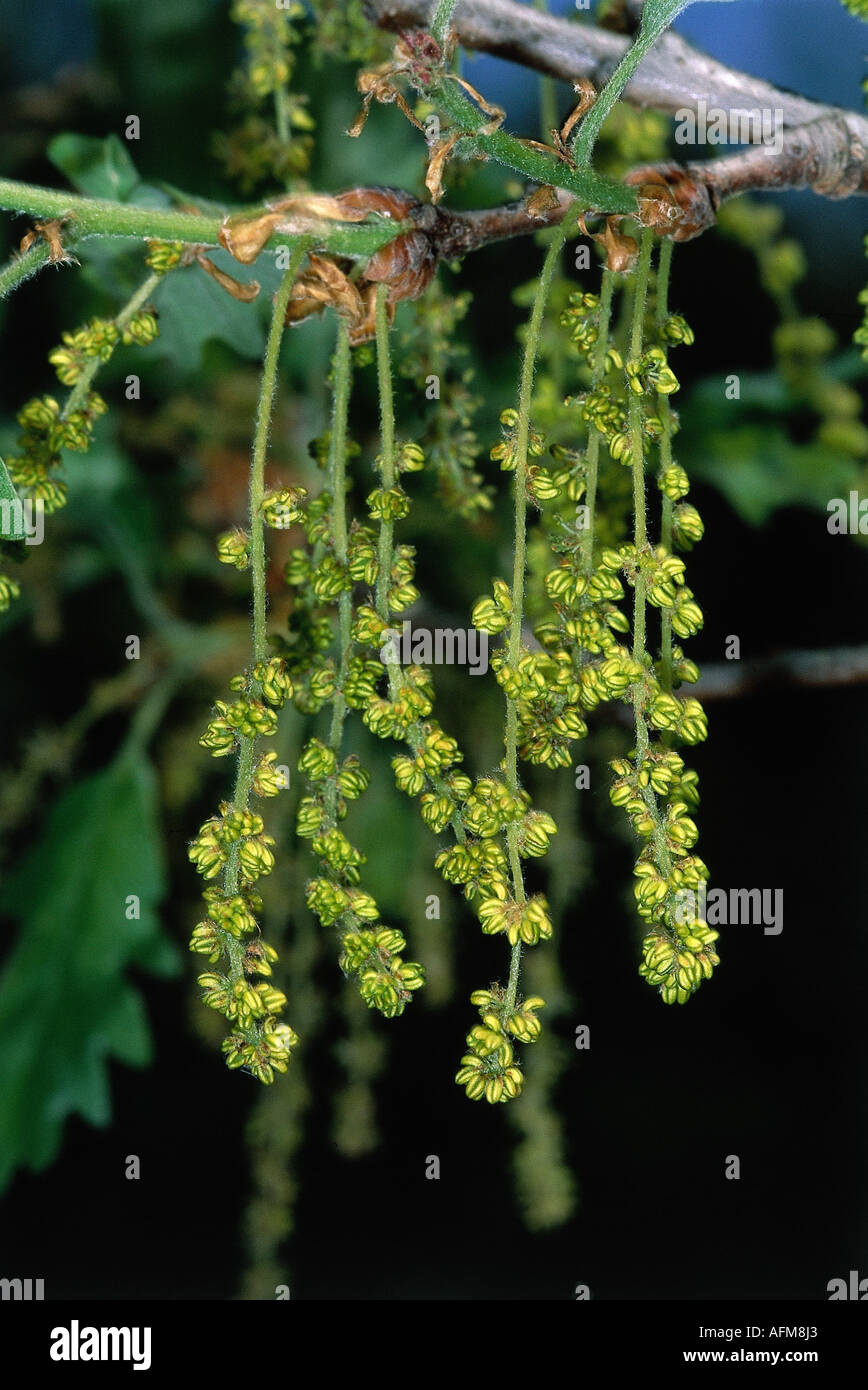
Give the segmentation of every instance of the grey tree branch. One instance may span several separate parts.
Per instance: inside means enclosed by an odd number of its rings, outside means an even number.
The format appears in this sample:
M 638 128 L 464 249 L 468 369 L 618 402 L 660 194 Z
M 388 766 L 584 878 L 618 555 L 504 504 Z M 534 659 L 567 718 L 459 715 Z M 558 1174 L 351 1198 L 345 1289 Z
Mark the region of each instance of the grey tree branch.
M 672 113 L 699 109 L 700 103 L 726 111 L 769 110 L 782 113 L 783 147 L 779 154 L 760 146 L 717 160 L 684 166 L 695 186 L 695 229 L 689 232 L 690 218 L 685 219 L 681 239 L 697 234 L 713 223 L 715 210 L 724 197 L 757 188 L 809 187 L 824 196 L 839 197 L 868 192 L 868 120 L 860 114 L 780 90 L 761 79 L 730 68 L 698 50 L 670 30 L 643 61 L 623 95 L 634 104 Z M 598 88 L 604 84 L 630 43 L 626 37 L 589 25 L 565 21 L 511 0 L 460 0 L 452 23 L 463 46 L 506 58 L 571 83 L 587 77 Z M 376 25 L 392 30 L 428 24 L 432 0 L 365 0 L 368 14 Z
M 783 132 L 780 151 L 759 144 L 723 158 L 681 165 L 673 163 L 636 170 L 627 176 L 628 183 L 664 182 L 682 207 L 682 219 L 675 224 L 670 234 L 675 241 L 691 240 L 714 224 L 717 210 L 724 200 L 738 194 L 761 189 L 808 188 L 826 197 L 840 198 L 868 191 L 868 165 L 865 146 L 858 141 L 842 117 L 831 115 Z
M 689 690 L 704 701 L 737 697 L 779 687 L 830 688 L 868 683 L 868 646 L 846 648 L 791 651 L 751 660 L 731 661 L 704 666 L 700 681 Z
M 868 645 L 830 649 L 786 651 L 760 658 L 704 664 L 699 681 L 694 685 L 683 685 L 678 693 L 682 696 L 695 696 L 704 703 L 743 698 L 784 689 L 832 689 L 868 684 Z M 605 713 L 615 722 L 631 728 L 633 721 L 632 713 L 626 705 L 608 705 Z
M 631 171 L 626 181 L 639 184 L 665 183 L 681 207 L 682 217 L 667 234 L 679 242 L 693 239 L 714 225 L 717 211 L 724 199 L 753 190 L 808 187 L 825 196 L 843 196 L 856 192 L 866 192 L 866 163 L 857 161 L 853 140 L 838 117 L 828 117 L 786 132 L 779 155 L 759 145 L 717 160 L 651 166 Z M 520 201 L 486 211 L 459 213 L 422 204 L 414 216 L 423 230 L 432 232 L 438 241 L 438 254 L 447 258 L 463 255 L 492 241 L 525 234 L 560 222 L 574 199 L 565 189 L 556 190 L 557 202 L 533 219 Z

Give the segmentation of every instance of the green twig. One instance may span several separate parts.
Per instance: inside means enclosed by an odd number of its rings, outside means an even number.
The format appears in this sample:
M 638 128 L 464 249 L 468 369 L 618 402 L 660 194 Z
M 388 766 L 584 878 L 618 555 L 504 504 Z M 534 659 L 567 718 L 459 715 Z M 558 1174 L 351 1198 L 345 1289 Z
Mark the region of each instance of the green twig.
M 376 330 L 378 383 L 381 427 L 381 485 L 385 491 L 395 485 L 395 448 L 393 392 L 389 350 L 388 285 L 380 284 L 377 289 L 376 302 Z M 377 612 L 383 617 L 388 617 L 387 596 L 392 567 L 394 523 L 390 517 L 384 516 L 380 524 L 378 559 L 378 572 L 375 591 Z
M 640 569 L 647 540 L 647 519 L 644 466 L 644 442 L 641 396 L 631 391 L 629 410 L 632 462 L 634 530 L 637 570 L 634 601 L 633 658 L 640 662 L 645 651 L 646 581 Z M 642 353 L 645 312 L 648 288 L 653 234 L 646 230 L 642 235 L 640 254 L 634 277 L 634 283 L 630 353 L 631 360 L 638 360 Z M 647 752 L 647 734 L 639 703 L 637 707 L 637 739 L 641 745 L 640 758 Z
M 598 96 L 594 105 L 583 119 L 577 136 L 572 145 L 572 154 L 580 168 L 585 168 L 589 165 L 595 144 L 604 123 L 613 108 L 644 57 L 662 34 L 673 16 L 666 18 L 656 14 L 652 17 L 650 11 L 643 14 L 641 27 L 632 46 L 627 52 Z
M 224 217 L 237 212 L 255 216 L 259 208 L 226 208 L 224 215 L 203 215 L 172 209 L 156 209 L 99 199 L 94 199 L 0 178 L 0 208 L 40 219 L 63 219 L 65 247 L 89 237 L 137 237 L 216 247 Z M 403 223 L 381 221 L 369 224 L 330 223 L 312 220 L 310 228 L 295 234 L 274 232 L 268 244 L 272 246 L 284 245 L 295 248 L 310 237 L 313 244 L 335 255 L 366 259 L 406 229 Z M 23 256 L 14 258 L 0 274 L 0 295 L 9 292 L 47 261 L 47 248 L 36 244 Z
M 656 319 L 661 328 L 669 314 L 668 299 L 672 256 L 674 244 L 671 239 L 663 238 L 660 249 L 657 282 L 657 308 Z M 664 691 L 671 694 L 673 679 L 673 638 L 671 609 L 664 606 L 661 617 L 661 685 Z M 665 471 L 672 465 L 672 412 L 669 395 L 664 395 L 659 406 L 659 412 L 663 427 L 660 443 L 661 469 Z M 664 493 L 662 502 L 661 525 L 661 544 L 668 554 L 672 554 L 673 538 L 673 499 Z
M 640 769 L 648 754 L 650 743 L 645 711 L 645 666 L 647 586 L 642 567 L 647 541 L 647 517 L 642 396 L 631 391 L 629 416 L 631 440 L 634 518 L 634 540 L 637 566 L 634 591 L 633 658 L 643 666 L 643 674 L 632 687 L 636 741 L 635 766 Z M 643 349 L 646 300 L 649 287 L 653 234 L 649 229 L 642 233 L 639 260 L 635 271 L 630 352 L 631 360 L 639 359 Z M 670 876 L 672 868 L 671 856 L 666 843 L 665 830 L 656 797 L 649 785 L 643 789 L 643 798 L 654 823 L 653 840 L 657 862 L 666 877 Z
M 589 579 L 593 569 L 593 544 L 600 444 L 602 436 L 595 426 L 591 423 L 586 456 L 586 503 L 588 515 L 587 524 L 582 536 L 583 574 Z M 602 382 L 609 343 L 609 335 L 615 276 L 613 272 L 604 268 L 602 275 L 598 325 L 598 337 L 593 351 L 591 391 L 595 391 Z
M 536 183 L 565 189 L 574 195 L 579 207 L 606 213 L 635 213 L 639 205 L 634 189 L 587 168 L 578 168 L 548 152 L 533 148 L 503 129 L 490 129 L 491 122 L 447 76 L 430 87 L 430 95 L 441 106 L 452 122 L 466 136 L 459 142 L 458 153 L 488 156 Z
M 11 293 L 27 279 L 34 275 L 49 262 L 49 248 L 46 242 L 37 242 L 22 254 L 14 256 L 0 272 L 0 299 Z
M 333 371 L 334 389 L 328 464 L 329 487 L 332 495 L 332 527 L 335 557 L 342 567 L 347 563 L 346 465 L 348 414 L 351 380 L 351 352 L 347 322 L 339 316 Z M 339 624 L 339 676 L 333 698 L 329 745 L 336 756 L 340 755 L 343 726 L 347 708 L 343 690 L 351 649 L 352 591 L 342 589 L 338 602 Z M 326 786 L 326 808 L 330 825 L 335 823 L 337 785 L 333 778 Z
M 451 26 L 451 19 L 460 0 L 439 0 L 431 24 L 431 34 L 442 48 L 447 41 Z
M 265 661 L 267 654 L 264 519 L 262 513 L 265 462 L 276 386 L 279 354 L 291 290 L 301 264 L 312 244 L 311 239 L 302 239 L 294 249 L 275 300 L 266 348 L 260 394 L 258 405 L 251 467 L 249 497 L 251 560 L 253 599 L 253 661 Z

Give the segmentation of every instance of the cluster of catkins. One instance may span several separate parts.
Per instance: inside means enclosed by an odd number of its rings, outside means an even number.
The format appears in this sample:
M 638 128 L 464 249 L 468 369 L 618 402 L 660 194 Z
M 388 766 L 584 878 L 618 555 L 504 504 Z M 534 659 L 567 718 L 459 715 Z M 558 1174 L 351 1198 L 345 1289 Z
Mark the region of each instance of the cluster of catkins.
M 295 597 L 287 635 L 272 638 L 273 657 L 237 677 L 237 704 L 219 704 L 203 741 L 216 755 L 238 751 L 240 793 L 203 827 L 190 855 L 206 878 L 223 874 L 223 887 L 208 889 L 209 916 L 194 932 L 193 949 L 228 963 L 224 974 L 201 977 L 207 1003 L 224 1013 L 236 1029 L 224 1046 L 231 1065 L 245 1065 L 264 1080 L 285 1066 L 295 1034 L 277 1021 L 284 997 L 255 976 L 270 974 L 271 955 L 257 936 L 255 881 L 273 865 L 270 840 L 247 797 L 274 794 L 274 753 L 254 757 L 254 743 L 273 732 L 276 707 L 288 698 L 308 717 L 330 708 L 330 735 L 307 739 L 298 764 L 307 781 L 296 822 L 319 864 L 306 889 L 307 903 L 323 925 L 339 933 L 341 969 L 355 979 L 365 1003 L 390 1018 L 400 1015 L 424 980 L 423 967 L 406 959 L 403 933 L 382 921 L 377 903 L 360 882 L 364 856 L 343 831 L 348 805 L 364 793 L 371 779 L 356 755 L 343 752 L 343 720 L 354 710 L 374 735 L 403 745 L 391 760 L 398 790 L 418 800 L 421 817 L 434 833 L 450 837 L 434 864 L 473 906 L 484 934 L 504 936 L 512 949 L 509 981 L 473 992 L 481 1022 L 471 1030 L 456 1079 L 471 1098 L 503 1103 L 519 1093 L 523 1079 L 514 1044 L 536 1041 L 543 999 L 518 992 L 521 951 L 553 935 L 547 901 L 541 893 L 525 894 L 522 861 L 545 855 L 556 827 L 551 815 L 534 808 L 507 756 L 500 770 L 474 780 L 463 771 L 460 747 L 433 717 L 434 691 L 429 672 L 415 664 L 403 667 L 394 658 L 388 634 L 419 596 L 414 583 L 415 548 L 394 541 L 394 529 L 411 511 L 404 477 L 420 470 L 426 460 L 418 444 L 384 444 L 364 521 L 347 518 L 344 465 L 356 450 L 345 440 L 348 387 L 343 396 L 344 417 L 314 449 L 329 478 L 319 496 L 303 504 L 297 488 L 268 495 L 265 518 L 273 525 L 302 524 L 308 545 L 293 551 L 284 572 Z M 671 454 L 677 419 L 668 402 L 679 386 L 668 362 L 669 347 L 693 341 L 681 317 L 659 311 L 653 332 L 642 321 L 642 351 L 631 358 L 610 339 L 610 299 L 573 293 L 559 320 L 589 368 L 589 389 L 574 398 L 587 432 L 586 450 L 547 445 L 544 435 L 507 409 L 492 457 L 509 473 L 524 449 L 526 502 L 541 511 L 559 561 L 542 579 L 548 614 L 535 626 L 535 645 L 518 639 L 513 589 L 500 578 L 472 610 L 474 627 L 492 636 L 512 634 L 492 656 L 492 668 L 505 696 L 513 753 L 530 763 L 560 770 L 572 764 L 572 745 L 588 733 L 587 715 L 605 700 L 626 701 L 636 713 L 636 748 L 615 762 L 612 801 L 626 810 L 643 845 L 636 867 L 636 905 L 647 927 L 640 971 L 668 1002 L 684 1002 L 717 963 L 714 931 L 678 911 L 684 894 L 708 878 L 695 853 L 697 780 L 675 748 L 704 740 L 707 722 L 698 701 L 677 691 L 699 673 L 676 643 L 700 631 L 703 616 L 686 581 L 682 551 L 702 537 L 702 520 L 687 499 L 689 481 Z M 599 456 L 642 476 L 651 449 L 659 450 L 660 542 L 651 544 L 643 531 L 618 547 L 593 543 Z M 219 538 L 220 558 L 241 568 L 249 564 L 248 537 L 238 529 Z M 645 647 L 645 604 L 660 611 L 660 647 L 656 658 Z M 634 591 L 633 633 L 622 603 Z
M 49 394 L 30 399 L 16 415 L 21 430 L 14 455 L 4 461 L 19 500 L 41 508 L 46 516 L 55 513 L 67 503 L 67 488 L 63 476 L 63 451 L 86 452 L 91 446 L 96 421 L 109 410 L 105 399 L 89 386 L 101 365 L 108 361 L 119 344 L 147 345 L 157 336 L 158 328 L 155 313 L 144 307 L 130 313 L 122 312 L 113 319 L 93 318 L 84 327 L 62 334 L 62 343 L 48 354 L 61 384 L 72 389 L 63 405 Z M 0 611 L 4 611 L 20 593 L 20 586 L 13 577 L 0 573 Z

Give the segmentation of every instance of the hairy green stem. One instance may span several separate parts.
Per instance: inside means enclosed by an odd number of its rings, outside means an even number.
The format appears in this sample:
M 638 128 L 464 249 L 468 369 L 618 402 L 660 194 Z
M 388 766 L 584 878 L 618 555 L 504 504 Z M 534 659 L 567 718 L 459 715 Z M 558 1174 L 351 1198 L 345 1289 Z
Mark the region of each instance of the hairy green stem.
M 34 275 L 49 262 L 49 246 L 45 243 L 37 242 L 22 254 L 13 256 L 9 263 L 0 271 L 0 299 L 11 293 L 26 280 Z
M 330 517 L 334 556 L 342 566 L 346 566 L 348 554 L 348 536 L 346 494 L 346 474 L 349 404 L 352 379 L 352 360 L 348 323 L 337 314 L 337 331 L 332 370 L 332 405 L 328 459 L 328 488 L 331 498 Z M 344 689 L 352 647 L 352 590 L 341 590 L 338 599 L 338 675 L 331 701 L 332 706 L 328 746 L 335 756 L 336 763 L 340 763 L 347 706 Z M 326 829 L 331 830 L 337 828 L 338 787 L 335 775 L 326 780 L 323 796 Z M 358 930 L 351 913 L 343 913 L 336 921 L 342 932 Z M 330 865 L 329 872 L 335 882 L 343 884 L 343 876 Z
M 634 526 L 637 570 L 634 599 L 633 658 L 640 662 L 645 651 L 646 629 L 646 582 L 641 570 L 644 549 L 647 542 L 647 527 L 642 406 L 641 396 L 631 391 L 629 411 L 632 463 Z M 639 259 L 635 272 L 630 347 L 631 360 L 639 359 L 642 353 L 645 312 L 648 288 L 653 234 L 646 230 L 642 235 Z M 647 732 L 637 704 L 637 736 L 643 744 L 642 757 L 647 749 Z M 640 723 L 644 741 L 640 737 Z
M 394 402 L 389 334 L 390 330 L 388 311 L 388 285 L 381 284 L 377 287 L 375 321 L 376 360 L 380 416 L 380 432 L 381 484 L 384 489 L 392 487 L 396 481 Z M 388 623 L 391 618 L 388 600 L 388 592 L 393 559 L 394 524 L 391 518 L 381 515 L 379 522 L 378 549 L 378 569 L 375 587 L 375 608 L 380 618 Z M 387 659 L 386 664 L 391 698 L 395 701 L 400 684 L 400 665 L 392 659 Z
M 376 327 L 377 365 L 381 431 L 381 485 L 384 490 L 392 488 L 396 482 L 393 390 L 389 350 L 388 285 L 382 284 L 377 286 L 376 303 Z M 381 617 L 388 617 L 387 597 L 392 568 L 394 523 L 390 517 L 383 517 L 380 524 L 378 558 L 378 572 L 375 590 L 377 610 Z
M 266 455 L 277 377 L 280 348 L 291 289 L 311 242 L 303 239 L 294 250 L 275 299 L 264 359 L 251 462 L 249 489 L 249 513 L 251 556 L 251 579 L 253 602 L 253 630 L 252 653 L 254 663 L 267 658 L 264 520 L 262 512 Z M 254 773 L 256 737 L 241 736 L 240 740 L 236 780 L 231 803 L 233 812 L 247 809 Z M 235 896 L 239 886 L 239 846 L 235 842 L 231 847 L 223 877 L 223 889 L 226 896 Z M 225 943 L 230 962 L 230 978 L 234 981 L 243 978 L 243 945 L 229 933 L 225 933 Z
M 311 239 L 303 239 L 295 248 L 275 299 L 266 348 L 256 422 L 250 477 L 249 500 L 251 559 L 253 601 L 253 656 L 255 663 L 267 657 L 264 520 L 262 513 L 262 503 L 264 495 L 264 473 L 276 385 L 280 349 L 291 290 L 301 264 L 311 246 Z
M 65 246 L 92 236 L 131 237 L 165 240 L 212 247 L 218 246 L 220 229 L 225 215 L 241 213 L 253 216 L 264 208 L 226 208 L 224 215 L 203 215 L 172 209 L 150 208 L 56 191 L 7 179 L 0 179 L 0 208 L 40 219 L 62 219 L 65 224 L 62 233 Z M 403 223 L 381 221 L 369 224 L 330 223 L 312 220 L 309 233 L 315 245 L 335 255 L 366 259 L 406 229 Z M 40 267 L 39 254 L 47 259 L 46 249 L 35 245 L 24 256 L 13 259 L 0 274 L 0 295 L 6 293 Z M 268 243 L 272 246 L 284 245 L 294 248 L 308 237 L 307 229 L 295 234 L 275 232 Z
M 525 341 L 519 388 L 518 416 L 515 438 L 515 467 L 513 481 L 513 574 L 511 596 L 512 607 L 507 652 L 509 666 L 516 667 L 521 655 L 521 635 L 524 605 L 526 558 L 527 464 L 532 392 L 543 317 L 552 281 L 557 268 L 565 238 L 563 229 L 559 229 L 548 248 L 539 279 Z M 506 697 L 505 764 L 506 787 L 514 794 L 518 792 L 518 715 L 515 699 Z M 519 825 L 510 821 L 506 834 L 514 897 L 519 904 L 526 900 L 518 843 Z M 512 948 L 509 978 L 504 1009 L 510 1014 L 515 1008 L 522 950 L 520 940 Z
M 657 311 L 656 316 L 658 327 L 662 327 L 669 313 L 668 300 L 672 255 L 674 244 L 670 238 L 663 238 L 660 248 L 657 281 Z M 673 643 L 672 614 L 670 609 L 663 608 L 661 618 L 661 686 L 667 693 L 671 693 L 673 681 Z M 672 465 L 672 412 L 669 395 L 664 395 L 659 407 L 663 430 L 660 442 L 660 455 L 661 467 L 664 471 Z M 662 502 L 661 523 L 661 544 L 668 553 L 672 554 L 673 538 L 673 515 L 674 505 L 672 499 L 664 493 Z
M 582 535 L 582 551 L 583 573 L 589 579 L 593 569 L 593 545 L 600 444 L 602 436 L 593 423 L 590 427 L 586 460 L 586 489 L 587 523 Z M 592 356 L 592 374 L 591 391 L 596 390 L 602 382 L 608 345 L 615 277 L 613 272 L 604 268 L 602 275 L 598 325 L 598 336 Z
M 648 755 L 650 743 L 644 704 L 644 663 L 646 640 L 646 580 L 640 569 L 647 542 L 647 518 L 642 396 L 631 392 L 629 416 L 630 426 L 633 482 L 634 534 L 637 569 L 634 593 L 633 658 L 643 666 L 643 675 L 632 687 L 636 741 L 636 767 L 640 767 Z M 635 271 L 630 346 L 630 356 L 634 361 L 641 356 L 644 338 L 645 311 L 649 285 L 653 235 L 649 229 L 642 232 L 639 260 Z M 664 826 L 653 790 L 647 786 L 641 793 L 654 823 L 653 840 L 657 861 L 667 878 L 671 875 L 672 859 L 666 843 Z
M 465 134 L 458 147 L 462 153 L 488 156 L 534 182 L 565 189 L 574 194 L 579 207 L 607 213 L 635 213 L 639 205 L 634 189 L 587 168 L 577 169 L 551 152 L 535 149 L 501 128 L 491 130 L 492 121 L 477 108 L 451 79 L 444 77 L 430 87 L 430 95 L 442 108 L 456 127 Z
M 642 24 L 632 46 L 625 54 L 598 97 L 594 105 L 582 120 L 577 137 L 572 144 L 572 154 L 581 169 L 589 165 L 596 141 L 605 121 L 641 62 L 667 26 L 667 20 L 650 19 L 647 14 L 643 14 Z
M 346 465 L 348 414 L 351 380 L 351 352 L 347 322 L 339 316 L 333 370 L 334 388 L 328 466 L 329 485 L 332 496 L 332 528 L 335 557 L 343 567 L 347 562 Z M 336 755 L 340 753 L 346 706 L 343 690 L 351 647 L 352 593 L 344 589 L 338 599 L 339 629 L 339 676 L 333 699 L 329 746 Z M 326 808 L 331 824 L 335 821 L 337 786 L 332 778 L 326 788 Z
M 662 324 L 668 316 L 669 311 L 668 298 L 672 259 L 674 248 L 674 242 L 668 237 L 662 239 L 659 254 L 658 275 L 657 312 L 657 324 Z
M 431 34 L 442 48 L 445 43 L 450 32 L 452 16 L 460 0 L 439 0 L 431 22 Z
M 285 89 L 281 87 L 275 93 L 275 111 L 276 129 L 279 141 L 283 146 L 289 142 L 291 133 L 289 120 L 287 96 Z
M 76 236 L 106 235 L 135 236 L 216 244 L 221 219 L 171 209 L 149 208 L 103 199 L 97 199 L 0 178 L 0 207 L 41 219 L 59 219 L 69 223 Z
M 559 159 L 556 154 L 533 149 L 502 129 L 489 130 L 490 119 L 482 115 L 461 91 L 446 78 L 437 84 L 436 96 L 455 124 L 469 137 L 461 144 L 471 146 L 474 152 L 490 156 L 536 182 L 566 189 L 575 194 L 583 206 L 610 213 L 634 213 L 639 203 L 632 190 L 598 174 L 589 165 L 600 129 L 642 60 L 667 26 L 667 20 L 658 14 L 645 13 L 636 39 L 582 121 L 571 149 L 572 158 L 569 162 Z M 431 28 L 439 43 L 444 41 L 456 0 L 439 0 Z

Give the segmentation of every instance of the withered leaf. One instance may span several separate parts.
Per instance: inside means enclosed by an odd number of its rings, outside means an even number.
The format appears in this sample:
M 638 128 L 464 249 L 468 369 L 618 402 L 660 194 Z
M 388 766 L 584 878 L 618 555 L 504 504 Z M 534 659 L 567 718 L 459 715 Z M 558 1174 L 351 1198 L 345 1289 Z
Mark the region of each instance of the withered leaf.
M 462 132 L 457 131 L 436 144 L 431 150 L 425 179 L 425 183 L 431 196 L 432 202 L 436 203 L 443 197 L 442 177 L 446 162 L 453 148 L 461 137 Z
M 311 253 L 308 259 L 308 266 L 296 280 L 292 288 L 286 314 L 286 324 L 295 324 L 330 306 L 347 319 L 351 328 L 365 317 L 365 310 L 360 292 L 341 267 L 332 259 Z
M 219 236 L 220 244 L 241 264 L 251 264 L 261 252 L 272 235 L 277 231 L 287 235 L 326 234 L 329 222 L 336 221 L 354 223 L 364 221 L 367 213 L 344 204 L 339 196 L 312 193 L 288 195 L 267 204 L 265 211 L 253 214 L 233 214 L 226 217 L 221 226 Z
M 597 99 L 597 90 L 588 79 L 582 79 L 574 84 L 574 88 L 580 99 L 560 129 L 559 136 L 562 143 L 566 143 L 575 125 L 588 111 L 595 103 Z
M 268 212 L 251 216 L 240 214 L 227 216 L 221 225 L 219 236 L 220 243 L 234 258 L 243 264 L 251 264 L 257 257 L 277 227 L 281 219 L 281 213 Z
M 611 217 L 606 219 L 606 228 L 604 232 L 596 235 L 594 239 L 605 248 L 607 257 L 606 265 L 609 272 L 624 273 L 630 271 L 635 264 L 639 249 L 635 240 L 622 234 L 617 228 L 620 218 Z
M 314 221 L 321 219 L 352 223 L 364 221 L 367 210 L 357 208 L 346 201 L 345 195 L 337 195 L 309 193 L 307 194 L 290 194 L 278 199 L 270 200 L 267 205 L 271 211 Z
M 455 81 L 469 94 L 484 113 L 491 118 L 491 122 L 481 129 L 480 134 L 492 134 L 502 123 L 506 114 L 504 108 L 488 102 L 475 87 L 455 73 L 448 73 L 444 75 Z
M 54 219 L 34 222 L 32 229 L 25 233 L 19 244 L 19 252 L 23 254 L 42 236 L 49 248 L 49 264 L 55 264 L 71 261 L 77 263 L 65 250 L 62 243 L 61 232 L 64 224 L 68 219 L 64 217 Z
M 199 265 L 233 298 L 242 302 L 252 302 L 258 295 L 260 291 L 259 282 L 253 281 L 247 283 L 241 282 L 219 268 L 206 255 L 200 254 L 196 258 Z

